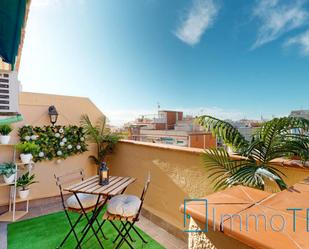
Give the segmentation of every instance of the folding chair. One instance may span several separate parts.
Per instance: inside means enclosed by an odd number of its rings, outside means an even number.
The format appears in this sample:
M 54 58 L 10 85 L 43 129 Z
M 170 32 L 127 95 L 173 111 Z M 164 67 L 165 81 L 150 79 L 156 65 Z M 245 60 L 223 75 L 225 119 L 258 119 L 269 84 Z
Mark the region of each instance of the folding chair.
M 86 217 L 88 224 L 90 219 L 87 214 L 91 212 L 95 212 L 96 210 L 95 208 L 101 206 L 99 205 L 105 201 L 103 199 L 99 200 L 96 195 L 80 194 L 76 194 L 79 195 L 77 199 L 73 194 L 69 198 L 65 198 L 65 191 L 63 190 L 63 186 L 72 184 L 77 183 L 84 180 L 84 173 L 83 169 L 79 169 L 60 176 L 53 175 L 56 180 L 56 184 L 59 188 L 63 208 L 67 218 L 70 225 L 70 230 L 65 237 L 61 243 L 57 248 L 61 248 L 69 237 L 72 232 L 78 244 L 79 240 L 75 229 L 77 225 L 82 220 L 83 216 L 85 219 Z M 95 220 L 99 228 L 96 232 L 92 226 L 93 231 L 102 248 L 103 247 L 98 237 L 97 233 L 100 229 L 103 238 L 107 240 L 107 238 L 103 232 L 100 225 L 98 220 Z M 70 212 L 80 214 L 74 223 L 69 214 Z M 83 204 L 84 208 L 81 208 L 80 204 Z M 81 231 L 84 232 L 85 228 Z M 80 246 L 77 248 L 81 248 Z
M 133 230 L 138 236 L 142 241 L 143 243 L 147 243 L 147 242 L 133 225 L 139 220 L 139 216 L 142 208 L 146 193 L 148 189 L 151 179 L 150 175 L 149 173 L 143 189 L 140 199 L 140 205 L 138 209 L 138 212 L 134 215 L 129 217 L 125 217 L 120 215 L 115 215 L 110 213 L 109 214 L 107 210 L 103 216 L 103 223 L 100 225 L 103 225 L 105 221 L 109 221 L 118 233 L 117 237 L 114 239 L 113 243 L 116 243 L 120 236 L 122 238 L 121 239 L 115 248 L 117 249 L 120 248 L 124 241 L 125 242 L 126 242 L 131 249 L 135 249 L 134 248 L 130 243 L 127 238 L 128 236 L 131 242 L 135 242 L 132 238 L 129 231 Z M 115 221 L 120 221 L 122 226 L 122 228 L 118 228 L 115 223 Z

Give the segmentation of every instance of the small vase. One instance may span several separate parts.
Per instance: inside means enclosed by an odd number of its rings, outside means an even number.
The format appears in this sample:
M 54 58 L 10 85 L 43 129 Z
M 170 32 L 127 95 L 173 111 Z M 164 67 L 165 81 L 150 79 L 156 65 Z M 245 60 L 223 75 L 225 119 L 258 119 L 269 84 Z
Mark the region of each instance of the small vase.
M 27 164 L 29 164 L 30 163 L 32 158 L 32 154 L 28 153 L 30 154 L 20 154 L 20 158 L 22 162 L 22 163 Z
M 10 135 L 1 135 L 0 138 L 0 144 L 9 144 L 10 139 Z
M 27 199 L 29 195 L 30 191 L 30 189 L 26 189 L 26 190 L 19 189 L 18 192 L 20 198 L 23 199 Z
M 3 174 L 4 182 L 7 184 L 12 184 L 14 182 L 15 178 L 15 174 L 10 175 L 12 176 L 7 177 L 4 175 Z

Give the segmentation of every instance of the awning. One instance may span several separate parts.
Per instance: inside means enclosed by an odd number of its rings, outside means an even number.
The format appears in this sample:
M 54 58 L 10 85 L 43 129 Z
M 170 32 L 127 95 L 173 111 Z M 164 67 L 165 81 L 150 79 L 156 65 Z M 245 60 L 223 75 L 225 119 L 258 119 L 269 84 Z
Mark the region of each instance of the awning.
M 0 119 L 0 125 L 9 124 L 19 122 L 23 120 L 23 116 L 20 114 L 17 115 L 13 117 L 8 118 Z
M 14 67 L 17 54 L 18 54 L 19 45 L 21 40 L 22 32 L 22 28 L 24 24 L 25 17 L 26 11 L 27 0 L 1 0 L 0 3 L 0 56 L 4 62 L 11 64 L 13 68 Z

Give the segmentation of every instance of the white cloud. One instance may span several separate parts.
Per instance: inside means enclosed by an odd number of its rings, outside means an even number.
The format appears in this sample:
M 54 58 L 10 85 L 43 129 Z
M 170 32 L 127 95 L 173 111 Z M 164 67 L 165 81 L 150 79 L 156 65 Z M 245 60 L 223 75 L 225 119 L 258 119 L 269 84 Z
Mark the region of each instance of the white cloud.
M 184 42 L 190 45 L 194 45 L 198 43 L 206 30 L 211 27 L 218 13 L 219 7 L 213 0 L 193 0 L 192 5 L 185 17 L 181 22 L 175 33 L 178 38 Z
M 217 118 L 224 119 L 238 120 L 244 118 L 245 114 L 239 111 L 235 110 L 227 110 L 217 107 L 198 107 L 196 108 L 171 108 L 171 110 L 183 111 L 185 115 L 197 116 L 205 114 L 217 117 Z M 157 109 L 152 109 L 128 110 L 122 109 L 124 110 L 108 110 L 103 112 L 109 119 L 111 125 L 120 126 L 128 122 L 133 121 L 140 116 L 150 114 L 150 115 L 157 114 Z
M 285 46 L 297 45 L 299 46 L 301 50 L 301 54 L 304 56 L 309 56 L 309 30 L 307 30 L 307 31 L 297 36 L 291 38 L 286 41 Z
M 301 0 L 297 0 L 287 1 L 283 2 L 278 0 L 258 0 L 254 8 L 253 12 L 253 16 L 259 19 L 261 23 L 261 25 L 258 30 L 258 34 L 257 39 L 251 48 L 254 49 L 274 40 L 275 40 L 285 33 L 302 26 L 307 23 L 309 17 L 309 13 L 304 8 L 305 1 Z

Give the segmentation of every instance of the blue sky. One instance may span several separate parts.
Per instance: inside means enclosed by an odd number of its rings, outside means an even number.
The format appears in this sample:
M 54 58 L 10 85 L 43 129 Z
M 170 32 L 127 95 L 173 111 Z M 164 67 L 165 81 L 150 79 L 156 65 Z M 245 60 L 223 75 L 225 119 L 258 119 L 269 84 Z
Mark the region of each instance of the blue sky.
M 107 1 L 97 0 L 33 0 L 28 21 L 19 77 L 23 85 L 23 91 L 51 93 L 66 95 L 87 96 L 108 116 L 112 124 L 119 124 L 132 119 L 142 113 L 155 113 L 158 101 L 163 109 L 172 109 L 183 110 L 189 114 L 207 113 L 222 118 L 254 118 L 287 115 L 293 109 L 309 108 L 309 2 L 304 0 L 168 0 L 136 0 L 132 1 L 120 0 Z

